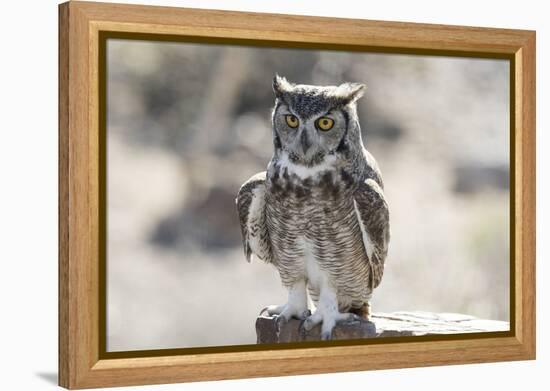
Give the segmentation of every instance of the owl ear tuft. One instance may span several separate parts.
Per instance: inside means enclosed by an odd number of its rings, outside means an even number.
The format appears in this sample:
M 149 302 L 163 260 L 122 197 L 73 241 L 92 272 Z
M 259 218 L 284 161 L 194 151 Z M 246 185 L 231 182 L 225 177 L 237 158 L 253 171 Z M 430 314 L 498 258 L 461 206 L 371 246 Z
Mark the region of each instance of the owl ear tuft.
M 287 80 L 285 77 L 281 77 L 277 73 L 273 79 L 273 83 L 272 84 L 273 90 L 277 98 L 282 98 L 283 95 L 291 90 L 292 86 Z
M 343 83 L 337 87 L 336 94 L 346 100 L 346 103 L 352 103 L 356 101 L 361 98 L 364 94 L 367 85 L 360 83 Z

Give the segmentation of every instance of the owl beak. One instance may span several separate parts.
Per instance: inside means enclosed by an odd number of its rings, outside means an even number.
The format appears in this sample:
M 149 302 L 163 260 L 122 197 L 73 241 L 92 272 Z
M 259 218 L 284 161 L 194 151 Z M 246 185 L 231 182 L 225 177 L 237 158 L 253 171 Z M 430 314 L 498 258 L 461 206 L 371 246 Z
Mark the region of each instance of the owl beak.
M 309 138 L 305 129 L 304 129 L 301 134 L 300 139 L 302 150 L 304 154 L 304 156 L 312 145 L 312 141 Z

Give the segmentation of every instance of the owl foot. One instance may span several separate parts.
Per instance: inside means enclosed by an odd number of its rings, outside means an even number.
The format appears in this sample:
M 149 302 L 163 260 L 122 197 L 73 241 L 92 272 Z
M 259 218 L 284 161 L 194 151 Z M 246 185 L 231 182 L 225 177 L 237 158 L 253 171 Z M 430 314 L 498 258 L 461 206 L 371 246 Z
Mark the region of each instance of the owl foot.
M 360 321 L 361 319 L 359 316 L 353 313 L 341 313 L 337 312 L 335 313 L 331 312 L 327 314 L 317 310 L 314 314 L 306 318 L 300 325 L 300 332 L 303 337 L 316 326 L 322 322 L 321 335 L 320 333 L 321 340 L 332 340 L 332 331 L 335 325 L 339 323 L 345 322 Z
M 276 329 L 278 333 L 282 326 L 286 323 L 292 318 L 295 318 L 303 321 L 311 315 L 311 311 L 308 309 L 303 310 L 301 309 L 293 308 L 287 304 L 283 305 L 273 305 L 265 307 L 260 313 L 259 316 L 265 313 L 270 316 L 276 316 Z
M 276 322 L 277 326 L 277 331 L 279 331 L 282 325 L 287 322 L 292 318 L 296 318 L 302 320 L 306 318 L 311 314 L 308 309 L 307 305 L 306 288 L 305 280 L 298 280 L 289 287 L 288 298 L 288 302 L 283 305 L 273 305 L 265 307 L 261 312 L 260 316 L 265 312 L 270 316 L 277 316 Z
M 288 305 L 282 305 L 284 306 L 276 306 L 275 310 L 279 310 L 282 307 L 282 310 L 278 311 L 278 313 L 271 311 L 268 308 L 267 313 L 271 316 L 276 315 L 276 329 L 278 333 L 282 326 L 288 322 L 291 318 L 295 318 L 301 320 L 305 320 L 312 313 L 307 309 L 302 311 L 290 308 Z
M 322 332 L 321 335 L 321 340 L 325 341 L 330 340 L 332 340 L 332 330 L 330 331 Z
M 275 316 L 279 317 L 282 313 L 290 319 L 292 317 L 301 320 L 307 319 L 306 318 L 311 315 L 311 312 L 308 308 L 300 313 L 299 311 L 287 310 L 288 304 L 284 305 L 271 305 L 264 308 L 260 311 L 259 316 L 261 316 L 265 313 L 270 316 Z
M 268 316 L 279 315 L 282 311 L 284 307 L 284 305 L 271 305 L 263 308 L 260 312 L 258 316 L 262 316 L 266 312 Z

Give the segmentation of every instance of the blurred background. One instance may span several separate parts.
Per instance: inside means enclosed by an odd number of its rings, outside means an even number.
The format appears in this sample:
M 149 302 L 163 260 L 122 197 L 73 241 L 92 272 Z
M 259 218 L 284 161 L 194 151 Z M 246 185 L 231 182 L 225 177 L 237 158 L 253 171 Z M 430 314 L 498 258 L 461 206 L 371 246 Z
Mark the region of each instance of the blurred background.
M 107 188 L 108 238 L 107 245 L 108 351 L 245 344 L 255 344 L 254 320 L 263 306 L 287 302 L 276 269 L 257 260 L 248 265 L 244 259 L 234 198 L 241 184 L 252 175 L 265 169 L 272 153 L 270 113 L 274 100 L 270 82 L 276 72 L 297 83 L 334 85 L 348 80 L 367 84 L 366 94 L 357 104 L 366 148 L 375 156 L 383 173 L 386 197 L 390 205 L 392 237 L 384 277 L 373 297 L 373 312 L 408 310 L 464 313 L 487 319 L 509 320 L 509 62 L 499 60 L 248 47 L 121 40 L 107 41 Z

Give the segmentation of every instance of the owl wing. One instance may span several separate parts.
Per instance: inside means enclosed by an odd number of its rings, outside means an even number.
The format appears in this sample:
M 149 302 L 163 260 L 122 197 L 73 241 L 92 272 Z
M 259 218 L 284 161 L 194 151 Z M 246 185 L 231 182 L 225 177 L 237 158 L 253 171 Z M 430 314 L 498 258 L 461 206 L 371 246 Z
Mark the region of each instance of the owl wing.
M 239 217 L 241 229 L 244 250 L 247 261 L 250 262 L 253 254 L 267 263 L 272 263 L 272 253 L 268 230 L 266 223 L 265 212 L 265 196 L 266 188 L 265 184 L 266 172 L 262 172 L 253 176 L 242 185 L 238 193 L 236 201 Z
M 374 289 L 379 285 L 383 275 L 385 259 L 386 259 L 390 237 L 389 216 L 389 209 L 381 187 L 374 179 L 367 179 L 359 185 L 359 187 L 354 195 L 354 204 L 362 232 L 363 240 L 371 270 L 371 288 Z

